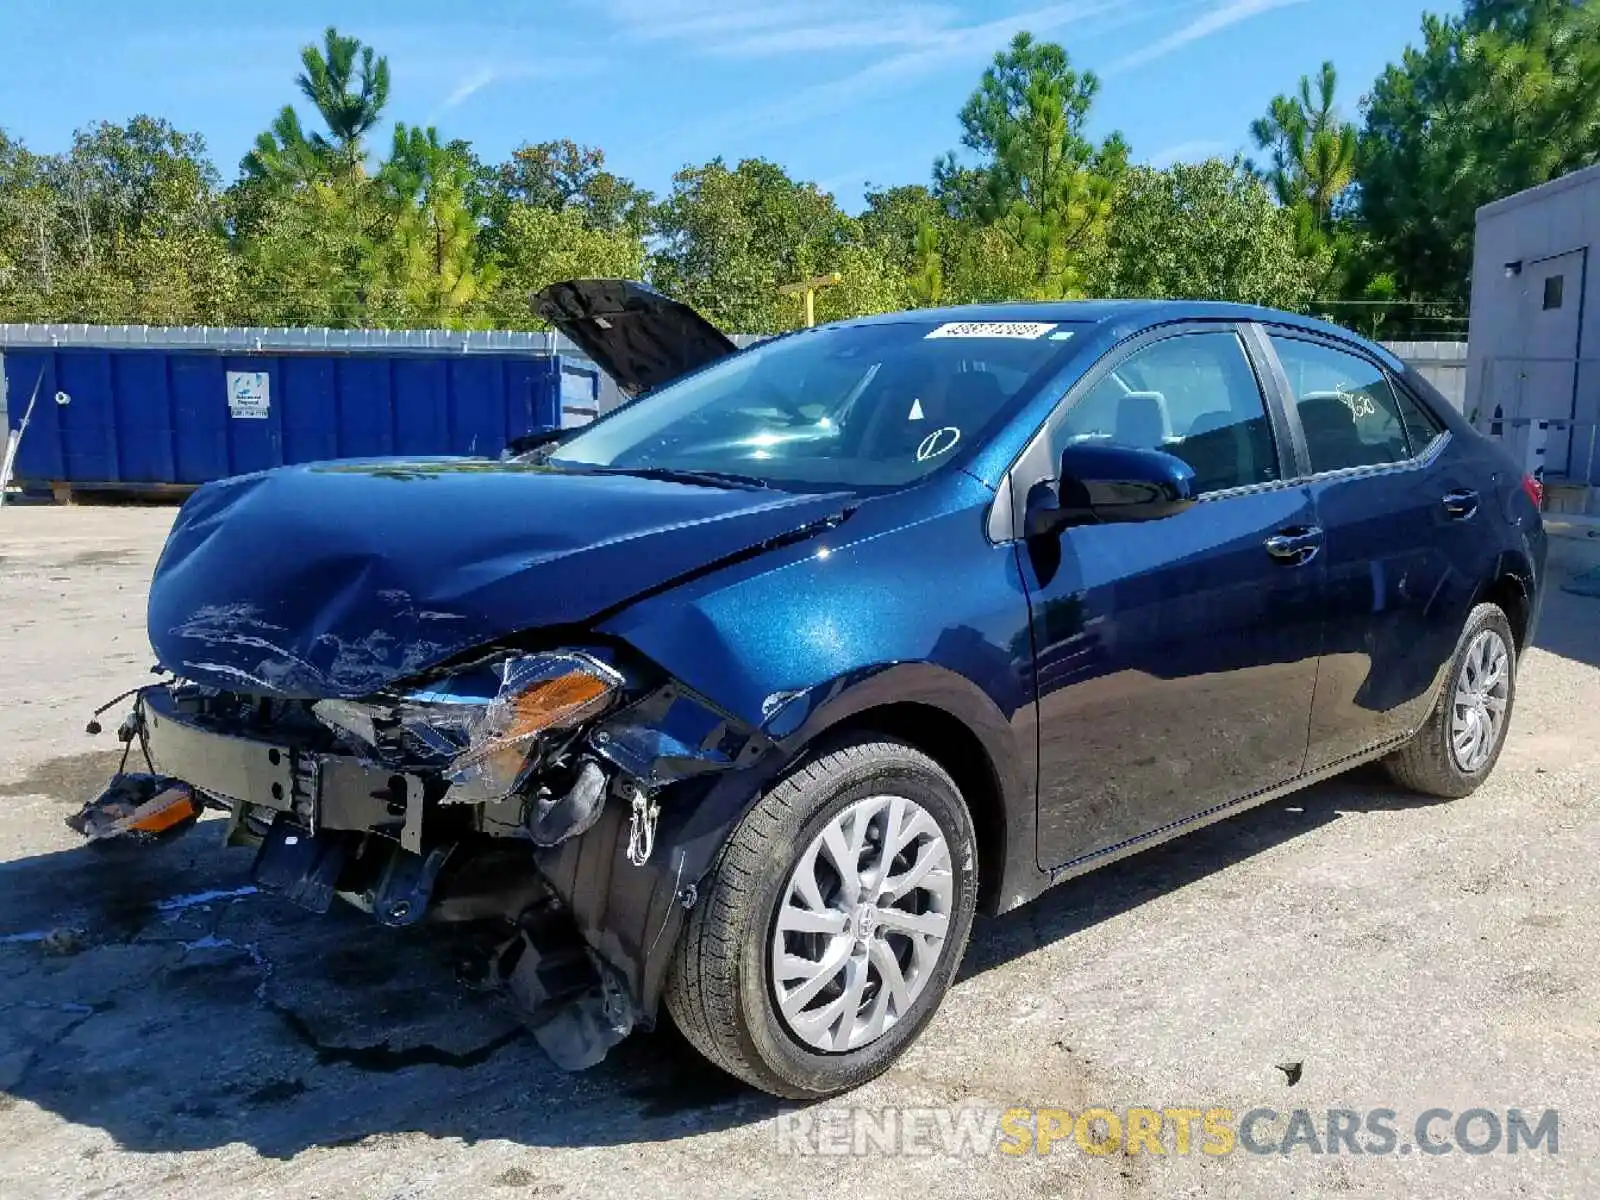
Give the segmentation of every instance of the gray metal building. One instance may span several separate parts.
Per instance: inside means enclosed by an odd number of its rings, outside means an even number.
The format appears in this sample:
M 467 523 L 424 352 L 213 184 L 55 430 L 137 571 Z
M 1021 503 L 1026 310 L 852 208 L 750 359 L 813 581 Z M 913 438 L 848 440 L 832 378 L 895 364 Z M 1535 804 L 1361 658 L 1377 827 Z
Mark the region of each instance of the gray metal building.
M 1485 205 L 1477 211 L 1471 301 L 1466 413 L 1481 430 L 1502 436 L 1531 470 L 1541 466 L 1554 507 L 1577 512 L 1592 503 L 1593 484 L 1600 483 L 1600 447 L 1596 447 L 1600 418 L 1600 269 L 1593 261 L 1600 246 L 1600 166 L 1595 166 Z

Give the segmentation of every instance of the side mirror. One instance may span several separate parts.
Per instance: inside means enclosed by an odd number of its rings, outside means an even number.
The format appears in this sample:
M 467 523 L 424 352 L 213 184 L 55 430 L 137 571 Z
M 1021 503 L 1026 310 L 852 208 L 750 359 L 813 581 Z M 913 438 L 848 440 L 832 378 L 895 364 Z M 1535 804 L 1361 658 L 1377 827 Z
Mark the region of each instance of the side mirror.
M 1155 520 L 1179 513 L 1195 503 L 1194 472 L 1186 462 L 1165 452 L 1100 443 L 1080 443 L 1063 449 L 1058 482 L 1036 484 L 1027 498 L 1026 536 L 1040 536 L 1071 525 Z

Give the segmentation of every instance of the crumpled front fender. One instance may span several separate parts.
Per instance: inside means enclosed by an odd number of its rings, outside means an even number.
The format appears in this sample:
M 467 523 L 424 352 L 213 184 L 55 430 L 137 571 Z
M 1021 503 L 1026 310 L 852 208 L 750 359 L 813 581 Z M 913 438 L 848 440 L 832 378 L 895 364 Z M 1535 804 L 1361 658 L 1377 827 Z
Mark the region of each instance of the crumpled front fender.
M 625 805 L 609 804 L 601 821 L 584 835 L 538 853 L 539 868 L 572 913 L 585 939 L 623 976 L 638 1010 L 648 1018 L 654 1015 L 688 910 L 700 901 L 707 877 L 736 825 L 771 785 L 837 731 L 874 709 L 915 703 L 960 721 L 978 736 L 996 772 L 996 789 L 1032 814 L 1021 755 L 1013 754 L 1011 728 L 994 704 L 968 681 L 929 662 L 872 666 L 811 688 L 774 695 L 764 722 L 748 723 L 677 683 L 600 724 L 588 743 L 633 778 L 655 780 L 660 813 L 651 856 L 640 866 L 627 859 L 631 816 Z M 1007 874 L 1027 869 L 1032 840 L 1002 831 Z M 644 729 L 656 731 L 661 755 L 637 755 Z M 1005 823 L 1005 830 L 1028 828 L 1026 819 Z M 699 741 L 689 741 L 687 733 L 704 730 Z

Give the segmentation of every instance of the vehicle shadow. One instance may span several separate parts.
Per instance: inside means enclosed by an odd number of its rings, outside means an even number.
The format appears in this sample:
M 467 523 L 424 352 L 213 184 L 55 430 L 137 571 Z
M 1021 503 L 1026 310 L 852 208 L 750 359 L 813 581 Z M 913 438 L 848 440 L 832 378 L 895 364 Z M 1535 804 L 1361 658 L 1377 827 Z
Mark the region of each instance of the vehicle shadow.
M 1545 588 L 1542 613 L 1534 641 L 1536 647 L 1572 660 L 1600 668 L 1600 598 L 1568 592 L 1558 585 Z
M 1056 886 L 1031 903 L 997 918 L 979 918 L 958 981 L 1002 966 L 1042 946 L 1067 938 L 1336 820 L 1347 813 L 1431 806 L 1445 801 L 1397 789 L 1380 766 L 1372 764 L 1255 808 Z

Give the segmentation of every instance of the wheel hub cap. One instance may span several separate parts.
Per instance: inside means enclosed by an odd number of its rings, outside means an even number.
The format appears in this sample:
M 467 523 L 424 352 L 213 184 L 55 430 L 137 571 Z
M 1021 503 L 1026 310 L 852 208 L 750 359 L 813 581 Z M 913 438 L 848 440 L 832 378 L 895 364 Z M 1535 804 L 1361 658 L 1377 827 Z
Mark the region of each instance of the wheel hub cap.
M 857 940 L 864 942 L 876 933 L 878 916 L 876 906 L 871 904 L 865 904 L 857 906 L 854 923 Z
M 1451 748 L 1457 767 L 1464 772 L 1476 772 L 1483 767 L 1499 744 L 1510 696 L 1510 653 L 1506 642 L 1496 630 L 1486 629 L 1479 632 L 1468 646 L 1452 699 Z
M 797 1038 L 814 1049 L 837 1053 L 857 1049 L 879 1038 L 905 1015 L 928 984 L 948 936 L 954 883 L 948 844 L 936 821 L 923 807 L 906 797 L 883 795 L 857 800 L 836 814 L 802 852 L 787 882 L 775 919 L 769 958 L 770 981 L 782 1020 Z

